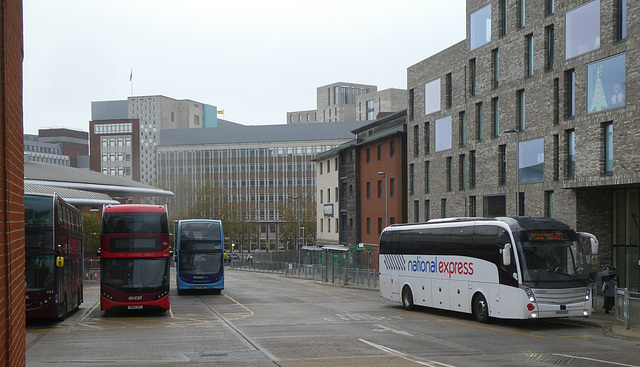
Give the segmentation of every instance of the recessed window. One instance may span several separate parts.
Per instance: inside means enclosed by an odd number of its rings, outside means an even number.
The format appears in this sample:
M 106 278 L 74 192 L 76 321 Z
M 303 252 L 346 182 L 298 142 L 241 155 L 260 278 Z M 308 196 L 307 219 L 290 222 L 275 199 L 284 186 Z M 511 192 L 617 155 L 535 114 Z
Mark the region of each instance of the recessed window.
M 519 131 L 523 131 L 525 128 L 525 91 L 523 90 L 519 90 L 516 92 L 517 98 L 516 103 L 516 107 L 518 112 L 517 116 L 518 122 L 518 127 Z
M 519 28 L 521 28 L 525 27 L 526 23 L 526 1 L 524 0 L 519 0 L 518 7 L 519 15 L 518 24 Z
M 615 30 L 616 32 L 615 37 L 616 41 L 620 41 L 626 39 L 626 35 L 627 31 L 626 26 L 626 20 L 627 16 L 626 15 L 627 11 L 626 10 L 627 0 L 616 0 L 616 15 Z
M 613 172 L 613 123 L 605 123 L 604 126 L 604 174 L 612 174 Z
M 575 71 L 576 70 L 572 69 L 565 72 L 565 91 L 566 95 L 565 102 L 565 118 L 571 118 L 575 117 Z
M 479 141 L 483 140 L 483 107 L 482 102 L 480 102 L 476 104 L 476 139 Z
M 470 50 L 473 50 L 491 41 L 491 4 L 489 4 L 470 14 Z
M 440 103 L 441 96 L 440 95 L 441 92 L 440 79 L 435 80 L 425 84 L 425 114 L 429 114 L 435 112 L 440 111 L 441 108 Z
M 465 111 L 461 111 L 459 114 L 459 143 L 460 147 L 464 147 L 466 144 L 466 118 Z
M 500 133 L 499 112 L 499 101 L 498 97 L 496 97 L 492 99 L 492 123 L 493 127 L 492 132 L 493 137 L 496 138 L 498 137 Z
M 566 167 L 566 176 L 569 180 L 575 177 L 575 130 L 574 129 L 566 131 L 567 146 Z
M 440 151 L 444 150 L 451 149 L 452 145 L 451 146 L 452 137 L 451 139 L 452 129 L 451 125 L 452 121 L 451 115 L 446 117 L 442 118 L 435 121 L 435 150 Z
M 503 186 L 506 185 L 507 169 L 506 145 L 500 145 L 499 147 L 498 166 L 499 170 L 498 181 L 499 186 Z
M 446 190 L 448 191 L 452 191 L 453 175 L 452 157 L 446 157 L 446 176 L 447 180 L 446 185 Z
M 529 77 L 533 76 L 533 70 L 534 66 L 533 57 L 533 34 L 530 34 L 525 36 L 525 65 L 526 63 L 525 77 Z
M 565 18 L 565 58 L 568 59 L 594 50 L 600 48 L 600 0 L 595 0 L 566 13 Z
M 594 63 L 587 66 L 588 81 L 587 86 L 587 97 L 588 113 L 592 113 L 624 106 L 625 104 L 626 83 L 625 70 L 625 53 L 617 56 Z
M 493 50 L 492 51 L 492 56 L 493 78 L 493 87 L 494 89 L 499 87 L 499 49 L 497 48 Z
M 520 141 L 519 146 L 518 179 L 519 183 L 540 182 L 544 181 L 544 138 L 525 141 Z
M 555 39 L 554 26 L 550 25 L 545 28 L 545 51 L 546 65 L 545 65 L 547 72 L 554 69 L 555 45 Z

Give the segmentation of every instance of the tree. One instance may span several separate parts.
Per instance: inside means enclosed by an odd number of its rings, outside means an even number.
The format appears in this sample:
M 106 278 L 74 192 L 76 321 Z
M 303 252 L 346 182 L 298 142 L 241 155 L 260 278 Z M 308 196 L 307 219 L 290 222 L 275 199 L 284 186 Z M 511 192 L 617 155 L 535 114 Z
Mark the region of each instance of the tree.
M 95 254 L 100 245 L 101 219 L 97 215 L 89 214 L 84 213 L 83 216 L 83 234 L 84 252 L 86 253 Z

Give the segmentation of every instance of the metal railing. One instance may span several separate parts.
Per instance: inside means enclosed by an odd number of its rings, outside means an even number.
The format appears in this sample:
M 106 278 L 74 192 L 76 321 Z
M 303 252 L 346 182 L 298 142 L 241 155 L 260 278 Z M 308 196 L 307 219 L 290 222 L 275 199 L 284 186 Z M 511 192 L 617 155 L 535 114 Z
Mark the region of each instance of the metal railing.
M 379 279 L 378 272 L 374 269 L 367 269 L 336 267 L 318 264 L 311 265 L 287 262 L 261 262 L 231 261 L 227 267 L 234 269 L 262 272 L 280 273 L 288 277 L 302 278 L 307 279 L 314 279 L 325 282 L 330 283 L 355 286 L 367 288 L 377 289 L 379 284 Z
M 628 330 L 631 327 L 640 328 L 640 293 L 632 292 L 625 288 L 624 289 L 616 287 L 615 290 L 615 316 L 617 321 L 622 321 Z

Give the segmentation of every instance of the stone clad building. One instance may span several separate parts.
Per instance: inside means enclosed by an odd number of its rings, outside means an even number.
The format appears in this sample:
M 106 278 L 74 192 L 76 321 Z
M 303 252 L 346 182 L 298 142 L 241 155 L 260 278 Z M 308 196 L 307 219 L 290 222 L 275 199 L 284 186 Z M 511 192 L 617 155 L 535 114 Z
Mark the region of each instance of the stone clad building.
M 408 170 L 408 221 L 422 221 L 439 217 L 519 215 L 555 217 L 578 230 L 594 233 L 600 239 L 599 266 L 610 262 L 621 272 L 621 286 L 637 289 L 640 283 L 638 268 L 638 246 L 640 235 L 637 219 L 640 211 L 640 162 L 637 151 L 640 142 L 638 108 L 639 20 L 631 15 L 640 12 L 640 3 L 623 0 L 518 1 L 496 0 L 467 0 L 467 36 L 465 40 L 408 68 L 407 164 Z

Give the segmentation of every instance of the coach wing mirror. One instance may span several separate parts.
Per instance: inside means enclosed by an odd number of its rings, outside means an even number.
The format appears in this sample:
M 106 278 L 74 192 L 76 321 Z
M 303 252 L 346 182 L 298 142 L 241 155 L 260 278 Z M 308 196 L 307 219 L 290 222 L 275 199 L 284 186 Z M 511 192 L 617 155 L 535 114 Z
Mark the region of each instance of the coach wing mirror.
M 60 256 L 56 257 L 56 267 L 64 267 L 64 257 Z
M 510 266 L 511 264 L 511 249 L 512 245 L 509 243 L 507 244 L 505 244 L 503 249 L 502 252 L 502 257 L 503 265 L 506 266 Z
M 594 255 L 598 255 L 599 245 L 597 238 L 597 237 L 592 234 L 585 232 L 579 232 L 577 233 L 581 239 L 588 239 L 591 249 L 591 254 Z M 585 241 L 582 241 L 583 245 L 586 245 Z
M 98 248 L 96 252 L 96 255 L 99 259 L 101 256 L 101 248 Z

